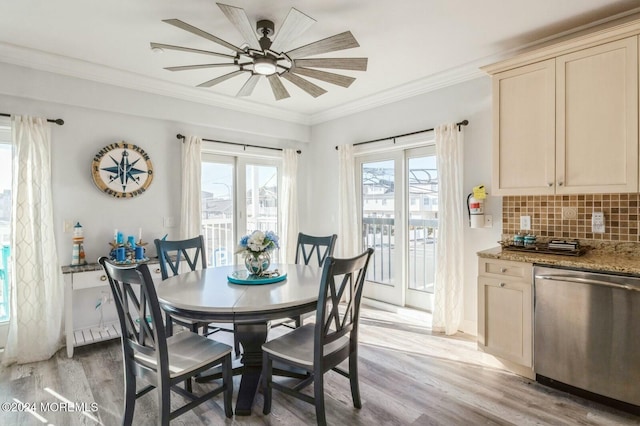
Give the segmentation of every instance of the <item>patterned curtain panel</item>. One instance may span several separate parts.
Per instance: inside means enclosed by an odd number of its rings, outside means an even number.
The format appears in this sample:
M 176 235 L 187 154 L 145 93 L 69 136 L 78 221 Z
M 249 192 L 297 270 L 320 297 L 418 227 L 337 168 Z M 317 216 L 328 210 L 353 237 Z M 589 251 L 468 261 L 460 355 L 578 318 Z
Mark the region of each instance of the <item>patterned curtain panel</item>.
M 439 205 L 438 246 L 436 254 L 436 269 L 434 291 L 434 303 L 432 329 L 437 332 L 443 332 L 449 335 L 455 334 L 461 322 L 463 307 L 463 243 L 464 219 L 463 170 L 463 133 L 458 130 L 455 123 L 435 127 L 435 136 L 437 167 L 440 181 L 439 186 L 438 201 Z
M 357 190 L 355 180 L 354 150 L 353 145 L 341 145 L 338 152 L 339 158 L 339 202 L 338 206 L 339 212 L 338 236 L 337 243 L 338 252 L 341 257 L 352 257 L 360 253 L 362 248 L 359 239 L 360 232 L 358 228 L 357 195 Z
M 295 149 L 283 149 L 283 156 L 282 195 L 281 213 L 282 217 L 281 233 L 280 237 L 281 241 L 281 246 L 280 255 L 284 263 L 295 263 L 295 256 L 298 232 L 299 228 L 298 203 L 297 185 L 298 155 Z
M 13 251 L 11 259 L 11 314 L 8 337 L 3 359 L 3 364 L 33 362 L 48 359 L 62 346 L 64 302 L 64 285 L 57 253 L 54 234 L 51 179 L 51 128 L 45 119 L 14 115 L 12 119 L 13 154 L 12 211 L 12 230 L 11 243 Z
M 187 136 L 182 145 L 181 155 L 182 159 L 181 196 L 181 208 L 180 239 L 187 239 L 197 237 L 202 233 L 201 184 L 201 170 L 202 166 L 201 153 L 202 139 L 195 136 Z

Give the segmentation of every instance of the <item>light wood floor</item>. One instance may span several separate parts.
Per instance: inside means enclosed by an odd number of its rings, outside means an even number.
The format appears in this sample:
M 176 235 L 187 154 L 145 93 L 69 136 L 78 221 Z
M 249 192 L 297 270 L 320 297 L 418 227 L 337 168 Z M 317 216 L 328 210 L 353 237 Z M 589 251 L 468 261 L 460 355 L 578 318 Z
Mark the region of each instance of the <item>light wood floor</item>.
M 391 313 L 365 307 L 361 315 L 360 364 L 360 379 L 363 409 L 353 409 L 348 380 L 330 371 L 326 376 L 326 393 L 327 421 L 334 425 L 640 425 L 638 417 L 546 387 L 505 371 L 493 358 L 477 351 L 473 338 L 462 334 L 451 337 L 431 333 L 422 315 L 405 310 L 400 313 Z M 74 403 L 97 402 L 98 411 L 89 413 L 35 412 L 46 419 L 46 424 L 31 414 L 0 411 L 0 425 L 119 425 L 123 404 L 123 383 L 120 344 L 118 340 L 77 348 L 74 357 L 69 360 L 63 349 L 49 361 L 0 368 L 0 402 L 12 402 L 14 398 L 26 403 L 59 402 L 62 397 Z M 252 416 L 225 419 L 220 396 L 175 419 L 172 425 L 315 425 L 314 407 L 274 391 L 272 413 L 268 416 L 262 416 L 262 394 L 257 395 Z M 152 391 L 138 401 L 135 412 L 134 425 L 153 425 L 156 420 L 156 394 Z

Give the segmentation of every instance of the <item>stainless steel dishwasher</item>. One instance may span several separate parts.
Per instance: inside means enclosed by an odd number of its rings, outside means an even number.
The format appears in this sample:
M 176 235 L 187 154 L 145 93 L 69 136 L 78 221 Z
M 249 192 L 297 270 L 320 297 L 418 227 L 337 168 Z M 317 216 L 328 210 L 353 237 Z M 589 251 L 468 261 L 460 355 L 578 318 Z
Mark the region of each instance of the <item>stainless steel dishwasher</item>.
M 535 266 L 534 339 L 534 368 L 537 376 L 636 406 L 640 406 L 640 278 L 547 267 Z

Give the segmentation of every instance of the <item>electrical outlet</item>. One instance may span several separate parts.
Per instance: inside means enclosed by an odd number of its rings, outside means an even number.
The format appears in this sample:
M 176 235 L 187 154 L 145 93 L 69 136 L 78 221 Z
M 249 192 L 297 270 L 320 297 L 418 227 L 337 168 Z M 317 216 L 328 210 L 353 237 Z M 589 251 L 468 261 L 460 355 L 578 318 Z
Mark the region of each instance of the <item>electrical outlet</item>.
M 602 212 L 593 212 L 592 215 L 592 233 L 598 233 L 600 234 L 605 233 L 605 222 L 604 213 Z
M 485 215 L 484 227 L 487 228 L 492 228 L 493 226 L 493 220 L 492 215 Z
M 72 221 L 68 220 L 64 220 L 63 223 L 63 233 L 68 233 L 72 231 L 74 226 Z
M 530 230 L 531 228 L 531 216 L 520 216 L 520 229 L 523 230 Z

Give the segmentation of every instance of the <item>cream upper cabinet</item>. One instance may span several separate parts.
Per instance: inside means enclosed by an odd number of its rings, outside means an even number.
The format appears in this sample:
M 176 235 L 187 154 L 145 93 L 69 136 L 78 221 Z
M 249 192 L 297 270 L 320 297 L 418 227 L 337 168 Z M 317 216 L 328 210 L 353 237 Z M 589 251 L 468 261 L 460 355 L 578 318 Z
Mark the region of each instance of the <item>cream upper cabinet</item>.
M 533 64 L 518 58 L 484 68 L 493 75 L 493 191 L 494 195 L 531 195 L 638 192 L 639 141 L 638 134 L 639 109 L 638 104 L 638 35 L 596 44 L 586 38 L 578 44 L 568 44 L 563 51 L 558 47 L 542 49 L 526 56 Z
M 556 118 L 556 194 L 638 192 L 638 42 L 636 36 L 582 50 L 556 58 Z
M 553 194 L 555 177 L 555 60 L 552 59 L 493 75 L 493 191 L 495 195 L 544 194 Z

